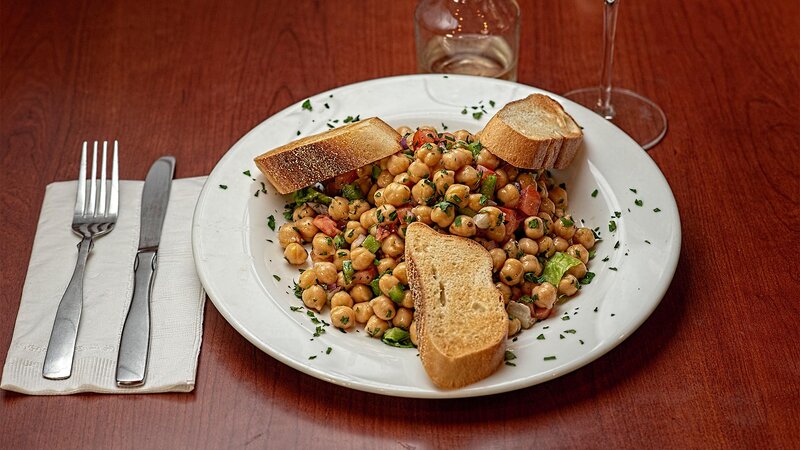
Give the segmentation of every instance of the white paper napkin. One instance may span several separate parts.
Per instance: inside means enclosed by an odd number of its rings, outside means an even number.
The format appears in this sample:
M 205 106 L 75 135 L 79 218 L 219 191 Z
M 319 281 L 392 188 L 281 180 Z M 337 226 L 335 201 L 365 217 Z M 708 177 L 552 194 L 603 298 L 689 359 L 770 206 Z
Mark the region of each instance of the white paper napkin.
M 191 227 L 194 207 L 206 177 L 173 180 L 160 246 L 157 271 L 151 298 L 151 345 L 145 386 L 134 388 L 118 388 L 115 383 L 117 351 L 133 288 L 133 265 L 139 239 L 142 181 L 120 181 L 119 221 L 112 232 L 95 240 L 85 271 L 83 308 L 71 378 L 64 380 L 49 380 L 42 377 L 42 367 L 57 308 L 71 277 L 77 257 L 78 238 L 70 229 L 77 181 L 56 182 L 47 186 L 12 340 L 4 366 L 0 388 L 33 395 L 56 395 L 83 392 L 122 393 L 188 392 L 193 390 L 201 341 L 205 293 L 196 273 L 191 246 Z

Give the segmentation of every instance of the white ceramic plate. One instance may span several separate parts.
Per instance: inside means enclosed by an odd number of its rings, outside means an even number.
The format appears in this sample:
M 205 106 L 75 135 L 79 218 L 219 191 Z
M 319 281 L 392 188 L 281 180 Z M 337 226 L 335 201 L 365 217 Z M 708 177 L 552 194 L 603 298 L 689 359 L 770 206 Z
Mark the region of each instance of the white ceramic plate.
M 544 382 L 574 370 L 605 354 L 633 333 L 652 313 L 667 289 L 676 268 L 681 239 L 678 211 L 670 188 L 656 165 L 632 139 L 598 115 L 557 95 L 521 84 L 484 78 L 460 76 L 422 75 L 378 79 L 338 88 L 310 98 L 311 111 L 295 104 L 267 119 L 241 138 L 223 157 L 208 178 L 197 205 L 193 225 L 193 249 L 199 275 L 208 294 L 218 310 L 234 328 L 257 347 L 287 365 L 325 381 L 360 390 L 395 396 L 433 398 L 469 397 L 509 391 Z M 287 200 L 267 185 L 262 193 L 263 177 L 252 162 L 255 156 L 297 138 L 340 125 L 347 116 L 380 117 L 393 126 L 447 125 L 447 129 L 478 131 L 503 104 L 538 91 L 553 96 L 584 128 L 586 143 L 568 170 L 553 172 L 557 181 L 567 183 L 570 213 L 591 228 L 599 227 L 602 239 L 588 268 L 597 275 L 579 294 L 557 308 L 559 313 L 508 342 L 508 348 L 516 354 L 515 366 L 504 365 L 488 379 L 458 390 L 438 390 L 427 377 L 415 349 L 398 349 L 354 331 L 344 334 L 329 326 L 321 336 L 313 337 L 316 327 L 304 310 L 291 311 L 303 303 L 293 295 L 291 285 L 300 273 L 284 261 L 276 233 L 268 228 L 268 216 L 275 216 L 276 229 L 285 221 L 282 214 Z M 472 106 L 483 107 L 487 112 L 476 120 Z M 609 232 L 609 222 L 617 211 L 616 232 Z M 319 319 L 330 321 L 325 313 Z

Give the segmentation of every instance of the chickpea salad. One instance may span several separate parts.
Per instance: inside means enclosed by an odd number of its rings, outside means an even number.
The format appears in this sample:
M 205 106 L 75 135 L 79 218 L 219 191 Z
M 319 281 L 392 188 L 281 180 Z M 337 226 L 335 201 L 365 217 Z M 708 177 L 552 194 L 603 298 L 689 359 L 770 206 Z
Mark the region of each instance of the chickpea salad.
M 362 327 L 368 335 L 394 347 L 413 347 L 417 345 L 414 304 L 409 286 L 404 251 L 405 230 L 410 223 L 420 221 L 441 232 L 473 239 L 489 250 L 493 264 L 493 279 L 503 298 L 508 315 L 508 334 L 510 338 L 552 315 L 561 302 L 579 293 L 582 286 L 591 282 L 594 274 L 587 269 L 598 237 L 591 228 L 579 226 L 568 212 L 568 196 L 565 185 L 556 185 L 549 171 L 521 169 L 512 166 L 495 156 L 467 131 L 439 132 L 434 127 L 399 127 L 402 151 L 369 165 L 293 193 L 284 215 L 288 221 L 278 229 L 278 239 L 288 263 L 299 266 L 308 263 L 310 246 L 311 268 L 302 270 L 294 291 L 307 308 L 322 313 L 328 308 L 331 325 L 344 331 Z

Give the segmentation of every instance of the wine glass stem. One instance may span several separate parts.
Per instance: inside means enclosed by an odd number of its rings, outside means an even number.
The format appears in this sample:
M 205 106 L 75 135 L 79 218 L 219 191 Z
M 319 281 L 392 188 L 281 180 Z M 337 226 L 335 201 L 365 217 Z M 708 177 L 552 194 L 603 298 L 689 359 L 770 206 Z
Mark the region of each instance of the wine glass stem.
M 612 85 L 612 72 L 614 45 L 617 19 L 617 10 L 619 0 L 604 0 L 604 41 L 603 63 L 601 68 L 600 97 L 598 100 L 598 112 L 606 118 L 610 120 L 614 117 L 614 110 L 611 103 Z

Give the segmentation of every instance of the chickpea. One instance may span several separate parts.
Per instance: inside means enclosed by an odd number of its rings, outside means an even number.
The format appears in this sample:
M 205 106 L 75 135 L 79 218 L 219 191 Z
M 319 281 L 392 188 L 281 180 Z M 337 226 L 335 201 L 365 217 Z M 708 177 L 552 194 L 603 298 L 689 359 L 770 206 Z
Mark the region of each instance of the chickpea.
M 450 225 L 449 230 L 450 233 L 457 236 L 468 237 L 472 237 L 477 233 L 477 229 L 472 218 L 466 215 L 458 215 L 454 220 L 452 224 Z
M 431 168 L 437 166 L 441 160 L 442 154 L 439 148 L 435 144 L 429 143 L 420 147 L 420 148 L 416 153 L 416 157 L 421 161 Z
M 321 256 L 316 254 L 312 252 L 310 256 L 310 258 L 313 263 L 320 262 L 331 262 L 333 258 L 332 256 Z
M 517 176 L 517 181 L 520 185 L 523 190 L 529 186 L 536 186 L 536 181 L 533 175 L 529 173 L 522 173 Z
M 432 224 L 431 216 L 432 208 L 424 205 L 420 205 L 413 208 L 412 213 L 416 216 L 419 221 L 428 225 Z
M 405 289 L 403 298 L 400 304 L 402 307 L 411 309 L 415 307 L 413 296 L 411 290 L 406 290 Z
M 525 219 L 523 228 L 526 236 L 532 239 L 537 239 L 541 238 L 544 234 L 545 230 L 544 222 L 540 217 L 536 216 L 532 216 Z
M 501 282 L 499 282 L 494 285 L 500 292 L 502 296 L 505 306 L 511 300 L 512 296 L 512 288 L 507 285 Z
M 318 285 L 313 285 L 302 292 L 302 299 L 305 306 L 310 309 L 314 309 L 320 312 L 325 305 L 327 300 L 325 289 Z
M 415 320 L 412 320 L 412 321 L 408 328 L 409 334 L 410 339 L 413 345 L 417 346 L 419 345 L 417 332 L 417 328 Z
M 405 135 L 411 134 L 414 133 L 412 129 L 406 126 L 401 126 L 396 129 L 396 131 L 402 136 L 406 136 L 407 145 L 411 143 L 411 139 Z
M 483 206 L 481 203 L 482 199 L 485 198 L 482 194 L 476 193 L 469 195 L 466 204 L 465 208 L 475 212 L 475 215 Z M 484 203 L 487 200 L 483 200 Z
M 390 257 L 385 257 L 380 259 L 377 266 L 377 270 L 380 275 L 388 271 L 393 271 L 395 267 L 396 267 L 398 263 L 394 258 Z
M 356 170 L 356 174 L 358 179 L 368 179 L 371 177 L 372 173 L 372 168 L 375 166 L 372 164 L 367 164 L 369 165 L 362 166 L 357 169 Z
M 507 175 L 508 179 L 508 180 L 512 182 L 516 180 L 519 174 L 519 169 L 509 164 L 504 164 L 503 169 Z
M 384 204 L 384 205 L 377 207 L 376 216 L 377 222 L 378 224 L 394 222 L 397 218 L 397 212 L 395 207 L 389 204 Z
M 539 249 L 539 254 L 543 254 L 548 257 L 555 253 L 555 249 L 553 246 L 553 239 L 548 236 L 543 236 L 537 240 L 537 242 Z
M 502 225 L 498 225 L 500 226 L 495 226 L 487 230 L 485 234 L 487 238 L 491 239 L 496 242 L 501 242 L 505 239 L 506 233 L 506 228 Z
M 426 205 L 434 198 L 436 191 L 435 184 L 434 186 L 433 182 L 427 179 L 423 179 L 418 181 L 411 190 L 411 194 L 413 199 L 416 204 L 421 205 Z
M 374 314 L 378 317 L 386 321 L 388 321 L 394 318 L 396 313 L 396 309 L 395 304 L 390 298 L 384 295 L 382 295 L 372 299 L 370 302 Z
M 388 185 L 384 190 L 383 197 L 385 203 L 396 207 L 409 202 L 411 198 L 411 190 L 409 187 L 399 183 L 393 182 Z
M 560 218 L 566 215 L 566 211 L 560 208 L 556 208 L 553 214 L 556 218 Z
M 343 265 L 345 260 L 350 260 L 349 254 L 349 250 L 340 249 L 335 251 L 333 259 L 333 262 L 336 267 L 337 271 L 343 270 Z
M 559 186 L 555 186 L 550 190 L 548 194 L 548 198 L 552 201 L 557 208 L 566 209 L 568 206 L 568 197 L 567 193 L 565 189 Z
M 531 296 L 530 295 L 532 294 L 532 290 L 538 285 L 536 283 L 529 281 L 524 281 L 524 275 L 523 277 L 523 281 L 519 286 L 521 290 L 523 295 Z M 524 262 L 523 265 L 524 267 Z
M 477 237 L 473 239 L 480 244 L 488 251 L 490 251 L 498 247 L 497 243 L 489 239 L 488 239 L 481 237 Z
M 507 184 L 497 192 L 497 198 L 505 207 L 512 208 L 516 207 L 519 202 L 520 197 L 520 193 L 518 189 L 512 184 Z
M 375 195 L 379 189 L 379 187 L 375 184 L 371 186 L 371 187 L 367 194 L 366 198 L 370 205 L 375 205 Z M 353 220 L 358 220 L 357 218 Z
M 363 213 L 358 219 L 362 227 L 367 230 L 373 225 L 377 222 L 377 208 L 373 208 Z
M 399 174 L 394 177 L 393 182 L 396 183 L 407 186 L 410 186 L 414 184 L 411 180 L 407 172 L 402 172 L 404 173 Z
M 449 170 L 456 171 L 472 163 L 472 155 L 467 151 L 459 149 L 455 149 L 444 154 L 442 158 L 442 165 Z
M 315 255 L 320 256 L 326 257 L 334 255 L 335 251 L 335 247 L 332 238 L 323 233 L 317 233 L 314 237 L 312 241 L 312 250 Z
M 544 234 L 551 234 L 554 229 L 554 224 L 551 215 L 548 213 L 540 211 L 539 216 L 542 220 L 544 227 Z
M 331 203 L 328 207 L 328 215 L 334 220 L 342 220 L 347 218 L 348 214 L 349 204 L 347 198 L 337 196 L 332 199 Z
M 400 284 L 399 280 L 394 275 L 390 274 L 385 274 L 380 277 L 378 284 L 380 290 L 384 295 L 388 295 L 392 288 Z
M 352 328 L 355 324 L 355 312 L 350 306 L 336 306 L 331 309 L 330 317 L 332 325 L 337 328 L 344 329 Z
M 353 307 L 356 322 L 362 324 L 367 322 L 374 314 L 370 302 L 367 301 L 363 302 L 355 303 Z
M 278 235 L 278 239 L 279 243 L 282 248 L 286 248 L 289 244 L 294 243 L 301 243 L 302 239 L 301 235 L 293 228 L 293 224 L 289 223 L 285 223 L 279 228 Z
M 537 277 L 541 275 L 543 268 L 536 256 L 532 255 L 524 255 L 520 260 L 523 266 L 523 273 L 532 273 Z
M 584 263 L 580 263 L 579 265 L 573 266 L 569 269 L 568 268 L 567 273 L 572 275 L 578 279 L 580 280 L 581 279 L 585 277 L 587 273 L 587 268 L 585 264 Z
M 372 315 L 368 320 L 366 324 L 365 329 L 369 336 L 375 338 L 381 338 L 385 332 L 390 327 L 387 321 L 381 319 L 376 315 Z
M 477 170 L 471 165 L 468 165 L 463 167 L 456 172 L 455 179 L 456 182 L 469 186 L 471 190 L 472 189 L 476 188 L 479 182 L 481 177 Z
M 302 289 L 306 289 L 313 285 L 315 285 L 317 281 L 316 274 L 314 270 L 306 270 L 301 273 L 299 277 L 298 284 Z
M 372 290 L 369 286 L 361 284 L 356 284 L 351 288 L 349 292 L 352 299 L 356 303 L 368 302 L 373 296 Z
M 526 254 L 530 255 L 534 255 L 538 254 L 538 245 L 536 241 L 530 238 L 526 237 L 519 240 L 519 244 L 520 250 Z
M 385 188 L 381 188 L 376 190 L 373 196 L 373 202 L 376 206 L 380 206 L 385 204 Z
M 503 187 L 505 187 L 508 183 L 508 177 L 505 169 L 500 168 L 495 171 L 496 181 L 495 186 L 495 190 L 498 191 Z
M 556 252 L 565 252 L 569 246 L 569 242 L 563 238 L 557 236 L 553 240 L 553 246 Z
M 567 274 L 560 280 L 558 288 L 558 292 L 564 295 L 571 296 L 575 294 L 578 289 L 578 281 L 576 277 L 572 275 Z
M 356 225 L 352 228 L 346 228 L 344 232 L 344 238 L 347 243 L 351 244 L 360 236 L 366 234 L 366 230 L 361 226 L 359 222 L 352 221 L 348 223 Z
M 555 206 L 553 202 L 548 198 L 543 198 L 541 201 L 539 209 L 540 209 L 540 213 L 542 212 L 547 213 L 552 215 L 555 211 Z
M 376 184 L 377 184 L 379 188 L 383 188 L 392 182 L 395 176 L 387 170 L 382 170 L 378 176 L 376 180 Z
M 319 230 L 313 223 L 313 219 L 310 217 L 305 217 L 295 222 L 294 228 L 298 232 L 305 242 L 310 242 Z
M 583 264 L 587 264 L 589 260 L 589 251 L 585 247 L 580 244 L 575 244 L 570 246 L 566 249 L 566 253 L 580 260 Z
M 398 308 L 392 321 L 392 326 L 402 328 L 407 330 L 411 323 L 412 323 L 414 314 L 410 309 L 401 307 Z
M 453 184 L 447 188 L 444 197 L 446 201 L 455 205 L 460 208 L 467 206 L 469 199 L 470 190 L 468 186 L 460 184 Z
M 297 221 L 304 218 L 308 217 L 312 218 L 316 216 L 316 212 L 309 205 L 305 204 L 298 207 L 293 211 L 292 218 L 293 221 Z
M 412 160 L 402 153 L 398 153 L 391 156 L 387 164 L 387 169 L 392 176 L 397 175 L 406 171 L 410 165 L 411 161 Z
M 336 268 L 334 264 L 329 262 L 316 262 L 313 267 L 313 269 L 316 274 L 318 282 L 326 285 L 336 283 L 337 279 L 337 272 Z
M 436 188 L 437 193 L 444 194 L 447 190 L 454 182 L 455 173 L 452 171 L 443 169 L 435 172 L 433 176 L 433 182 Z
M 462 129 L 453 133 L 454 137 L 457 141 L 462 141 L 467 142 L 471 138 L 471 134 L 467 131 L 463 129 Z
M 484 148 L 479 153 L 475 161 L 478 164 L 493 170 L 497 168 L 500 164 L 500 160 L 494 155 Z
M 480 229 L 488 229 L 500 226 L 501 228 L 503 224 L 503 213 L 498 207 L 488 206 L 480 209 L 473 219 L 475 220 L 476 226 Z
M 335 308 L 338 306 L 346 306 L 352 308 L 354 302 L 351 296 L 345 291 L 339 291 L 332 295 L 330 302 L 331 308 Z
M 497 272 L 502 268 L 504 263 L 507 258 L 506 252 L 502 249 L 498 248 L 494 248 L 489 251 L 491 258 L 492 256 L 493 268 L 493 272 Z
M 545 282 L 533 289 L 533 293 L 535 297 L 535 305 L 541 308 L 552 309 L 557 299 L 557 295 L 556 288 L 548 282 Z
M 555 220 L 553 224 L 553 228 L 556 234 L 561 237 L 567 240 L 572 238 L 576 232 L 576 227 L 571 217 L 568 215 Z
M 500 271 L 499 277 L 502 282 L 510 286 L 518 284 L 523 280 L 523 265 L 519 260 L 512 258 L 508 258 L 504 264 Z
M 508 258 L 517 258 L 521 257 L 523 253 L 519 245 L 518 241 L 512 238 L 503 246 L 503 250 L 507 253 Z
M 427 179 L 430 175 L 430 168 L 423 162 L 417 159 L 411 163 L 407 171 L 410 178 L 412 182 L 417 183 L 423 179 Z
M 573 241 L 575 241 L 580 244 L 586 249 L 590 249 L 594 247 L 595 243 L 595 239 L 593 231 L 591 229 L 584 227 L 577 229 L 573 237 Z
M 347 218 L 351 221 L 357 221 L 363 213 L 371 209 L 370 205 L 366 200 L 357 199 L 350 202 L 348 208 L 348 213 Z
M 364 247 L 358 247 L 350 251 L 350 257 L 352 261 L 352 266 L 354 270 L 358 271 L 367 269 L 372 266 L 376 256 Z
M 406 285 L 408 284 L 407 271 L 407 266 L 405 262 L 399 262 L 394 268 L 392 273 L 402 284 Z
M 404 240 L 399 236 L 395 233 L 393 233 L 384 239 L 381 245 L 381 250 L 388 256 L 393 257 L 397 257 L 403 254 L 405 247 Z
M 447 202 L 441 202 L 433 207 L 431 214 L 431 220 L 438 225 L 443 228 L 448 227 L 454 221 L 455 217 L 455 207 L 451 204 Z
M 508 323 L 508 337 L 511 337 L 515 335 L 520 331 L 521 327 L 521 322 L 518 318 L 514 317 L 514 318 L 509 320 Z
M 306 260 L 308 256 L 306 249 L 301 245 L 295 242 L 288 244 L 284 251 L 284 256 L 287 261 L 288 262 L 293 265 L 299 265 L 303 264 Z

